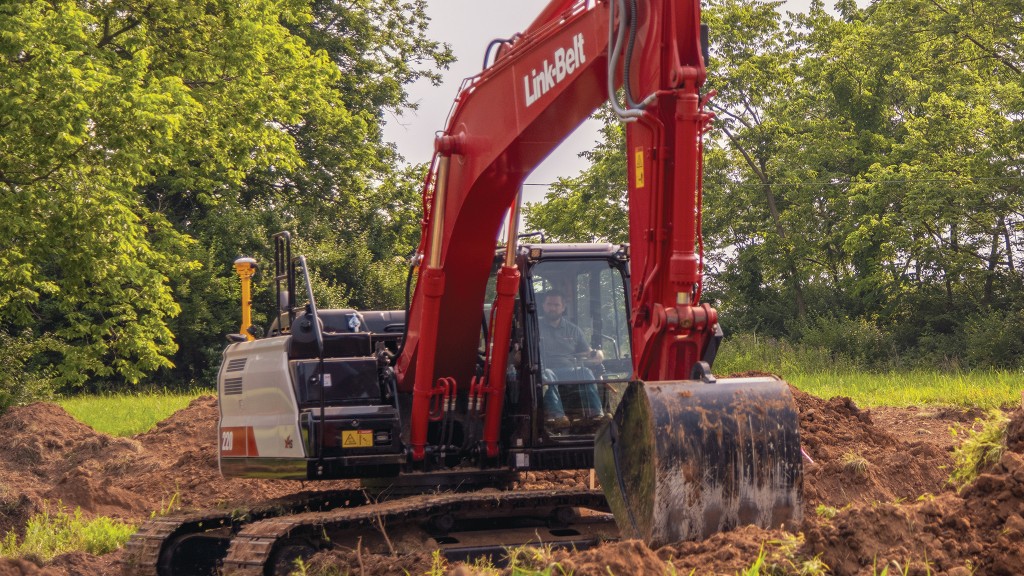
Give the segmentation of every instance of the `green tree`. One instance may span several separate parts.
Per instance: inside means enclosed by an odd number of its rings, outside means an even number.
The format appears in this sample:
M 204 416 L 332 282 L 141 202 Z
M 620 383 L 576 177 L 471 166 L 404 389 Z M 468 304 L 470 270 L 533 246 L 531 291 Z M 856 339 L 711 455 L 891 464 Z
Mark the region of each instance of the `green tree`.
M 1021 77 L 1014 62 L 1019 60 L 1020 26 L 1000 3 L 979 12 L 970 3 L 923 0 L 904 0 L 874 5 L 866 22 L 852 30 L 828 55 L 833 67 L 833 84 L 851 86 L 864 77 L 877 79 L 872 87 L 847 98 L 847 114 L 870 129 L 875 145 L 869 164 L 853 175 L 850 191 L 852 227 L 844 244 L 857 277 L 850 290 L 883 322 L 895 328 L 904 347 L 924 347 L 940 357 L 963 356 L 963 332 L 971 323 L 965 321 L 991 307 L 1021 309 L 1016 259 L 1019 247 L 1011 231 L 1021 219 L 1020 121 L 1022 109 Z M 992 14 L 1008 17 L 1008 25 Z
M 206 320 L 176 327 L 175 334 L 190 341 L 188 361 L 179 361 L 178 377 L 194 378 L 213 374 L 225 333 L 238 329 L 238 287 L 229 263 L 239 256 L 253 256 L 266 265 L 273 261 L 268 242 L 273 233 L 286 229 L 294 232 L 297 250 L 308 255 L 321 305 L 392 309 L 403 306 L 406 258 L 418 241 L 418 215 L 424 166 L 405 167 L 392 144 L 383 141 L 381 127 L 388 117 L 416 106 L 408 100 L 405 85 L 420 79 L 439 82 L 438 70 L 453 60 L 449 46 L 426 39 L 425 2 L 377 2 L 362 0 L 356 2 L 312 1 L 310 20 L 288 23 L 288 30 L 327 57 L 341 73 L 332 78 L 329 106 L 310 109 L 296 123 L 281 123 L 279 128 L 292 137 L 301 168 L 284 172 L 275 166 L 248 172 L 243 183 L 219 197 L 214 205 L 163 201 L 169 217 L 202 245 L 201 259 L 216 267 L 182 279 L 182 286 L 198 283 L 215 289 L 182 291 L 182 307 L 202 313 Z M 264 270 L 256 287 L 256 320 L 263 323 L 275 305 L 267 288 L 271 270 Z M 164 182 L 150 194 L 175 198 L 176 189 Z
M 713 32 L 708 88 L 719 92 L 712 105 L 718 117 L 706 144 L 704 228 L 709 267 L 708 296 L 719 300 L 724 321 L 733 328 L 830 341 L 822 326 L 860 326 L 886 344 L 872 350 L 893 349 L 928 362 L 945 359 L 1000 365 L 1019 364 L 1024 357 L 1014 346 L 993 345 L 999 359 L 979 346 L 1001 326 L 1014 326 L 1021 309 L 1021 203 L 1024 84 L 1019 7 L 1002 0 L 983 7 L 963 0 L 886 0 L 861 10 L 851 1 L 837 3 L 835 15 L 815 1 L 806 14 L 779 15 L 779 3 L 720 0 L 708 5 L 703 13 Z M 530 220 L 563 238 L 588 239 L 576 222 L 598 221 L 590 201 L 611 164 L 626 165 L 619 151 L 579 177 L 562 181 L 548 200 L 558 208 L 531 207 Z M 622 146 L 606 136 L 605 150 Z M 615 226 L 625 227 L 624 214 Z
M 527 203 L 523 210 L 526 229 L 542 231 L 554 241 L 567 242 L 627 242 L 625 132 L 620 122 L 607 110 L 597 115 L 603 122 L 601 129 L 602 140 L 598 142 L 593 150 L 584 152 L 580 155 L 591 162 L 590 167 L 575 178 L 558 178 L 546 194 L 543 203 Z
M 264 251 L 271 231 L 325 221 L 317 242 L 345 242 L 354 237 L 381 253 L 413 244 L 416 227 L 395 226 L 377 200 L 396 203 L 403 214 L 414 191 L 404 176 L 394 177 L 399 157 L 379 136 L 383 112 L 408 106 L 403 86 L 451 59 L 449 49 L 426 40 L 423 4 L 309 2 L 305 0 L 202 1 L 122 0 L 96 4 L 67 0 L 28 0 L 0 5 L 0 223 L 0 334 L 11 340 L 33 335 L 51 344 L 26 349 L 26 366 L 64 386 L 137 381 L 178 361 L 182 373 L 196 375 L 206 367 L 237 309 L 237 284 L 229 265 L 236 256 Z M 370 252 L 371 275 L 380 253 Z

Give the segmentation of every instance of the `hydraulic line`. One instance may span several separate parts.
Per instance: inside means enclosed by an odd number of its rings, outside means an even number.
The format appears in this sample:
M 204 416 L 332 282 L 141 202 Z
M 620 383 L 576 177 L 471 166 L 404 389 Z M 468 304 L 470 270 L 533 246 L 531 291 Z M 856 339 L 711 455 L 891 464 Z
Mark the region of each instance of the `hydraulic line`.
M 625 0 L 612 0 L 609 5 L 609 35 L 607 87 L 610 104 L 614 113 L 622 122 L 632 122 L 643 115 L 645 107 L 649 105 L 657 96 L 657 91 L 651 94 L 638 103 L 633 101 L 629 88 L 629 62 L 636 36 L 636 10 L 635 3 L 631 4 L 632 10 L 630 28 L 629 48 L 623 66 L 623 84 L 627 99 L 627 107 L 623 108 L 616 97 L 615 80 L 615 72 L 617 68 L 627 25 L 625 21 Z M 619 18 L 619 22 L 617 28 L 615 22 L 616 10 L 623 13 Z
M 636 0 L 629 0 L 629 32 L 623 65 L 623 89 L 627 105 L 631 108 L 644 108 L 646 104 L 636 103 L 633 98 L 629 82 L 632 58 L 637 34 L 637 17 L 638 17 Z
M 490 57 L 491 51 L 495 46 L 500 46 L 503 44 L 511 44 L 517 37 L 513 37 L 511 38 L 496 38 L 490 42 L 485 50 L 484 59 L 482 69 L 486 70 L 489 66 L 488 62 Z

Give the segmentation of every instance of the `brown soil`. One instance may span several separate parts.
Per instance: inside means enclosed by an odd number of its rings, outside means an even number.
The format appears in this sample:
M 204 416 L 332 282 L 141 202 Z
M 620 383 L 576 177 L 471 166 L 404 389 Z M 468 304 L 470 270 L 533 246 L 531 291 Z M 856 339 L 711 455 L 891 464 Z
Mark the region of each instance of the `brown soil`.
M 946 484 L 954 439 L 950 427 L 971 427 L 979 413 L 954 410 L 877 408 L 863 411 L 846 398 L 824 400 L 793 390 L 799 408 L 803 447 L 812 461 L 805 464 L 805 519 L 797 535 L 748 527 L 701 542 L 680 543 L 654 551 L 635 541 L 614 542 L 583 552 L 555 551 L 545 560 L 577 575 L 691 573 L 732 575 L 749 566 L 763 549 L 767 561 L 786 573 L 798 559 L 819 557 L 836 575 L 878 574 L 887 565 L 891 573 L 928 574 L 953 576 L 1023 574 L 1024 565 L 1024 413 L 1016 411 L 1011 424 L 1007 451 L 998 465 L 958 494 Z M 46 507 L 81 508 L 86 515 L 105 515 L 138 523 L 172 502 L 187 508 L 206 508 L 237 500 L 258 501 L 312 488 L 352 488 L 352 482 L 305 485 L 298 482 L 221 479 L 216 458 L 216 400 L 202 397 L 146 434 L 124 439 L 98 434 L 52 404 L 41 403 L 12 409 L 0 417 L 0 520 L 0 533 L 22 529 L 28 517 Z M 354 574 L 423 574 L 431 569 L 431 556 L 420 554 L 390 558 L 345 550 L 319 554 L 313 565 L 333 566 Z M 0 576 L 73 576 L 118 574 L 118 553 L 101 557 L 78 553 L 60 557 L 41 568 L 28 560 L 0 560 Z M 588 471 L 523 474 L 517 489 L 590 486 Z M 474 574 L 471 566 L 450 566 L 452 574 Z

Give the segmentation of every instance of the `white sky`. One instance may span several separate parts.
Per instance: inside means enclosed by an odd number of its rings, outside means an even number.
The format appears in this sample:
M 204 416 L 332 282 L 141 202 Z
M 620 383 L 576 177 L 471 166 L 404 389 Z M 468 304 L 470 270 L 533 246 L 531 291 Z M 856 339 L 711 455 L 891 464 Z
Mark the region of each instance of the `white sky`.
M 463 78 L 475 75 L 481 70 L 485 50 L 489 42 L 496 38 L 507 38 L 527 27 L 550 0 L 429 0 L 427 11 L 431 19 L 428 34 L 430 38 L 450 44 L 457 59 L 443 75 L 444 83 L 437 88 L 424 81 L 409 87 L 410 100 L 419 104 L 419 109 L 388 118 L 384 131 L 385 139 L 396 143 L 399 151 L 410 163 L 429 163 L 432 154 L 434 133 L 444 129 L 448 114 Z M 577 156 L 580 152 L 591 149 L 598 140 L 598 122 L 588 120 L 541 164 L 526 180 L 526 184 L 547 184 L 559 177 L 574 177 L 587 166 L 587 162 Z M 525 202 L 541 200 L 547 188 L 541 186 L 525 186 L 524 198 Z M 805 11 L 811 0 L 788 0 L 786 8 L 791 11 Z

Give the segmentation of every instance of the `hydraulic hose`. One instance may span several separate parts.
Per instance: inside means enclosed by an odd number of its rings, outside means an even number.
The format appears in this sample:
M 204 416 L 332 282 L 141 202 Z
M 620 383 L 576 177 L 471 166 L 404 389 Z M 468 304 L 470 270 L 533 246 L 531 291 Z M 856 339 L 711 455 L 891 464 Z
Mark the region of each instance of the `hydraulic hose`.
M 624 64 L 623 75 L 623 82 L 627 98 L 628 107 L 624 108 L 617 100 L 614 80 L 619 58 L 626 29 L 625 14 L 625 0 L 613 0 L 609 7 L 609 57 L 607 87 L 612 110 L 621 121 L 628 122 L 634 121 L 643 115 L 643 109 L 656 98 L 657 93 L 652 93 L 639 103 L 634 102 L 629 91 L 629 62 L 636 34 L 636 11 L 635 0 L 631 0 L 632 15 L 631 15 L 629 47 Z M 616 10 L 623 13 L 616 28 L 615 22 Z
M 511 43 L 515 40 L 515 36 L 511 38 L 496 38 L 490 42 L 485 50 L 484 59 L 482 69 L 485 70 L 489 67 L 488 61 L 492 50 L 494 46 L 499 46 L 506 43 Z
M 629 0 L 629 31 L 623 66 L 623 87 L 627 105 L 630 108 L 642 108 L 646 105 L 634 101 L 628 79 L 630 78 L 631 64 L 637 33 L 637 7 L 636 0 Z

